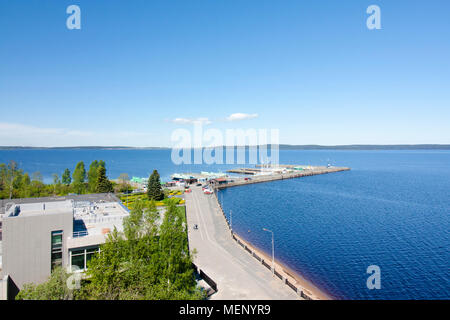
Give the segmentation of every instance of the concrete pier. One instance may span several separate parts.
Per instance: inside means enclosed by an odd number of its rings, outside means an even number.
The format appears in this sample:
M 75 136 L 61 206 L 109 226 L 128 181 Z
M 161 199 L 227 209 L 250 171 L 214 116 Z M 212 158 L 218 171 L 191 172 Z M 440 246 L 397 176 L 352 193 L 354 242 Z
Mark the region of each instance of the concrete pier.
M 214 283 L 213 288 L 218 291 L 209 298 L 214 299 L 249 300 L 254 299 L 328 299 L 328 295 L 316 290 L 308 290 L 304 282 L 288 274 L 283 266 L 277 264 L 273 275 L 267 259 L 262 253 L 255 249 L 237 236 L 231 233 L 230 226 L 224 214 L 215 194 L 205 194 L 200 186 L 191 185 L 192 192 L 185 193 L 189 246 L 191 251 L 195 249 L 197 253 L 193 259 L 195 266 L 205 274 Z M 277 168 L 257 168 L 249 170 L 244 169 L 246 174 L 254 174 L 250 177 L 233 177 L 216 179 L 213 188 L 218 189 L 236 186 L 309 176 L 351 170 L 346 167 L 310 167 L 298 169 L 284 165 L 285 170 Z M 238 168 L 232 172 L 243 173 Z M 195 224 L 199 228 L 194 229 Z
M 284 172 L 280 171 L 275 173 L 273 172 L 269 172 L 266 174 L 260 174 L 264 172 L 264 168 L 258 169 L 248 169 L 246 168 L 229 170 L 228 172 L 244 174 L 255 174 L 253 172 L 258 172 L 258 175 L 253 175 L 249 178 L 240 177 L 232 178 L 226 183 L 214 185 L 217 189 L 221 189 L 229 187 L 245 185 L 257 183 L 268 182 L 278 180 L 289 179 L 301 177 L 325 174 L 343 171 L 348 171 L 351 169 L 347 167 L 336 167 L 314 166 L 304 170 L 296 170 L 293 172 Z M 292 168 L 295 166 L 287 165 L 279 165 L 280 168 Z M 268 170 L 273 170 L 273 168 L 269 168 Z

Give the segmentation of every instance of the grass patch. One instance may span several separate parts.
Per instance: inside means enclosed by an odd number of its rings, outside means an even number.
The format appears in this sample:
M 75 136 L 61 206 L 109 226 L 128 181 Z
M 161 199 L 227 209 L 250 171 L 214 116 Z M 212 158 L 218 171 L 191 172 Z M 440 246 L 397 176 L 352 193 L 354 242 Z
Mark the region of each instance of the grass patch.
M 134 205 L 137 201 L 143 201 L 145 207 L 149 205 L 150 200 L 148 200 L 148 198 L 147 194 L 143 193 L 142 194 L 138 194 L 128 195 L 121 195 L 119 198 L 124 206 L 128 208 L 130 210 L 132 210 Z M 161 201 L 156 201 L 156 206 L 160 206 L 159 207 L 168 205 L 169 201 L 175 202 L 176 205 L 181 205 L 185 204 L 185 200 L 181 198 L 174 196 L 182 195 L 184 191 L 177 190 L 175 191 L 170 193 L 171 198 L 166 198 Z

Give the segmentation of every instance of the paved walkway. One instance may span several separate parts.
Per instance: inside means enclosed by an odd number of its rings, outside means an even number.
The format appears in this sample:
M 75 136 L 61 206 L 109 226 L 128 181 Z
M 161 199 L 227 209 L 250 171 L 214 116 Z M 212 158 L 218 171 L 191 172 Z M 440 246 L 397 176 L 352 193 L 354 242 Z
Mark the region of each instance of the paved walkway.
M 256 299 L 267 300 L 284 299 L 300 299 L 296 293 L 285 285 L 277 277 L 273 278 L 271 272 L 259 263 L 239 246 L 236 242 L 231 239 L 230 232 L 215 199 L 214 195 L 206 195 L 202 192 L 201 187 L 192 186 L 192 193 L 185 193 L 189 243 L 191 251 L 195 248 L 198 252 L 193 262 L 217 283 L 218 292 L 211 296 L 212 299 L 249 300 Z M 194 224 L 198 224 L 198 230 L 193 229 Z

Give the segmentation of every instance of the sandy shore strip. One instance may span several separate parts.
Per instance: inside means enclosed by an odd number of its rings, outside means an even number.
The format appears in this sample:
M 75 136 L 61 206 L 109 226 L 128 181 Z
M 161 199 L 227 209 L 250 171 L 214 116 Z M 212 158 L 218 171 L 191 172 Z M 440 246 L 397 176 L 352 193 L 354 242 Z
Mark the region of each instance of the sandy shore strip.
M 319 289 L 310 282 L 297 273 L 291 269 L 282 264 L 275 259 L 275 270 L 285 278 L 286 278 L 297 287 L 301 288 L 304 292 L 314 300 L 334 300 L 330 295 Z M 234 236 L 238 239 L 244 244 L 252 251 L 263 259 L 267 264 L 272 265 L 272 257 L 261 250 L 256 248 L 246 241 L 234 233 Z

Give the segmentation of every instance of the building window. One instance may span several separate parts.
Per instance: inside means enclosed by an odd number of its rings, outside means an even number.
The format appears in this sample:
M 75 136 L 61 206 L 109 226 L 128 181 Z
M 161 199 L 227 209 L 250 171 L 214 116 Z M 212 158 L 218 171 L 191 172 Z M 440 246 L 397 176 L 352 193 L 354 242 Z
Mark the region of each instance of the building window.
M 59 231 L 52 231 L 51 234 L 51 269 L 52 271 L 57 267 L 63 266 L 62 265 L 62 249 L 63 235 L 63 231 L 61 230 L 57 230 Z
M 100 250 L 98 246 L 93 246 L 95 247 L 92 247 L 70 250 L 70 260 L 71 272 L 76 271 L 77 267 L 80 271 L 84 271 L 87 270 L 87 265 L 90 260 L 91 260 L 93 255 L 96 254 L 100 252 Z

